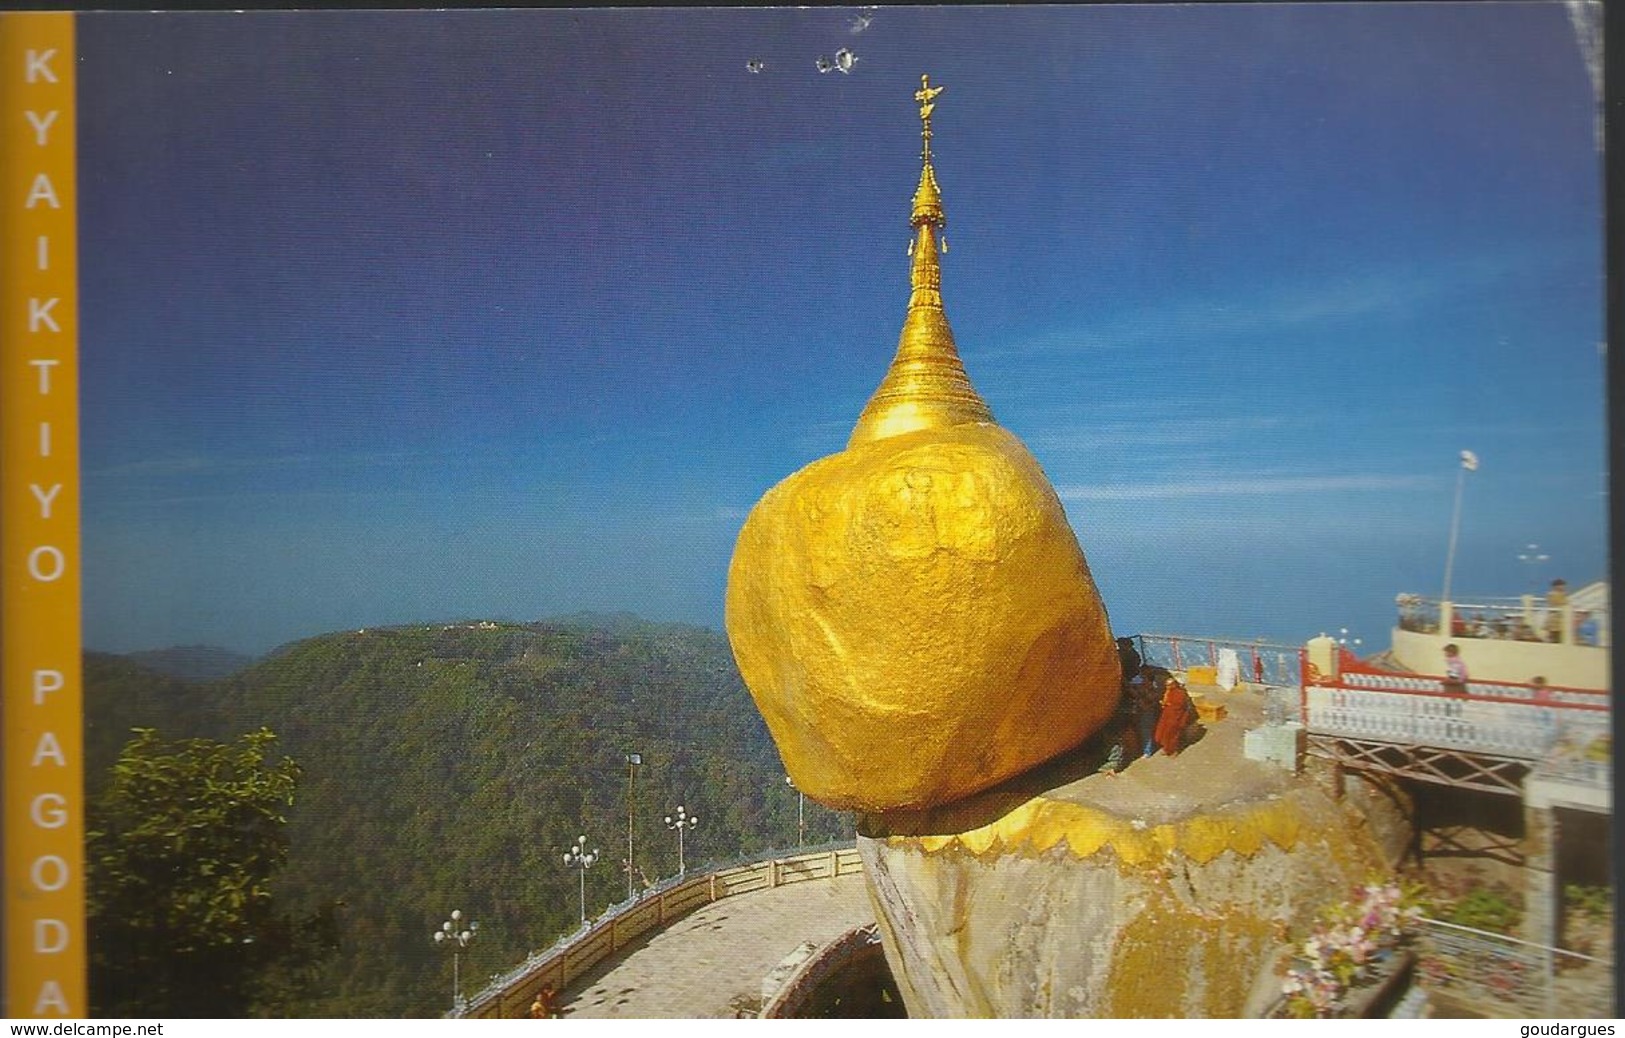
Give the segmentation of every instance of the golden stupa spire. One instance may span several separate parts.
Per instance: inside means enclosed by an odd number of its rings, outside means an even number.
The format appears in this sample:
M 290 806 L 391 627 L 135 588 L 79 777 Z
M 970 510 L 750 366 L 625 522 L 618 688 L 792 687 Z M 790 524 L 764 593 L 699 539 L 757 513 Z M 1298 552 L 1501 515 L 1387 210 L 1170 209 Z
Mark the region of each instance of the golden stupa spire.
M 812 461 L 768 490 L 747 515 L 730 560 L 725 618 L 737 666 L 798 789 L 827 806 L 869 813 L 883 831 L 892 812 L 911 812 L 963 801 L 1075 749 L 1110 719 L 1121 692 L 1120 665 L 1108 618 L 1059 498 L 1037 462 L 1013 433 L 998 426 L 965 375 L 943 310 L 938 254 L 945 213 L 932 166 L 932 113 L 941 90 L 923 77 L 918 94 L 923 142 L 921 176 L 913 201 L 912 289 L 895 359 L 855 426 L 845 450 Z
M 931 160 L 931 120 L 936 98 L 946 88 L 929 84 L 928 75 L 921 75 L 921 89 L 915 93 L 922 125 L 922 169 L 912 208 L 911 293 L 897 352 L 888 372 L 862 412 L 848 442 L 849 447 L 908 432 L 993 421 L 992 413 L 971 384 L 962 364 L 943 307 L 940 288 L 939 234 L 947 223 Z M 941 239 L 941 251 L 946 251 L 946 239 Z

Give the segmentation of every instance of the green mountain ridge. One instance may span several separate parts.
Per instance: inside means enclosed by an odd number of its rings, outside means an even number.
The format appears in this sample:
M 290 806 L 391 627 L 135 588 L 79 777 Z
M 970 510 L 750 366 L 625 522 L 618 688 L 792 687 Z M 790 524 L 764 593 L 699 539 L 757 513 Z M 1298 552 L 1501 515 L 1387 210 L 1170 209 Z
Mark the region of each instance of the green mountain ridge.
M 206 681 L 224 679 L 254 663 L 255 657 L 227 649 L 204 645 L 190 645 L 126 653 L 124 658 L 164 675 L 188 681 Z
M 661 821 L 681 803 L 702 821 L 686 838 L 688 867 L 796 843 L 796 797 L 720 633 L 617 616 L 521 624 L 475 621 L 331 633 L 290 644 L 219 681 L 187 682 L 155 673 L 126 658 L 86 654 L 87 783 L 109 766 L 132 726 L 155 727 L 167 739 L 198 736 L 225 740 L 265 724 L 279 735 L 278 751 L 298 760 L 304 773 L 290 817 L 291 854 L 275 890 L 284 910 L 305 915 L 337 899 L 344 945 L 324 976 L 326 994 L 299 1010 L 313 1016 L 436 1015 L 451 1002 L 451 963 L 431 934 L 455 907 L 482 925 L 462 964 L 465 993 L 574 928 L 579 922 L 578 877 L 560 859 L 579 834 L 603 854 L 586 875 L 588 916 L 626 897 L 627 752 L 640 752 L 633 824 L 637 864 L 651 881 L 677 872 L 676 838 Z M 809 843 L 847 833 L 845 817 L 808 803 Z

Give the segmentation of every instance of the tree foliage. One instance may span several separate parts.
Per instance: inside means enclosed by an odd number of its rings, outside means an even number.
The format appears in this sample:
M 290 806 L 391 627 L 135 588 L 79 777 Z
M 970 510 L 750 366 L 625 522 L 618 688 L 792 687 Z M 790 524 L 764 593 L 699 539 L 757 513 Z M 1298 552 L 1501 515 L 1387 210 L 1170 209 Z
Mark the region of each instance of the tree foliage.
M 166 743 L 154 729 L 142 728 L 122 750 L 102 790 L 91 801 L 87 842 L 92 1008 L 98 1015 L 216 1017 L 247 1015 L 278 961 L 293 954 L 302 934 L 320 927 L 294 927 L 273 906 L 271 879 L 288 859 L 287 810 L 292 805 L 300 771 L 293 759 L 269 757 L 277 737 L 265 727 L 227 743 L 198 738 Z
M 578 879 L 559 859 L 581 833 L 603 856 L 586 874 L 588 913 L 593 916 L 628 894 L 624 871 L 629 813 L 638 870 L 654 881 L 677 872 L 677 838 L 661 821 L 681 803 L 702 822 L 685 836 L 688 869 L 750 853 L 795 847 L 797 798 L 720 634 L 700 628 L 653 624 L 622 617 L 605 626 L 589 619 L 528 624 L 456 623 L 333 633 L 289 645 L 225 680 L 201 687 L 208 711 L 164 710 L 165 697 L 138 694 L 126 669 L 87 659 L 87 696 L 104 727 L 152 722 L 194 725 L 186 733 L 214 736 L 268 723 L 304 768 L 297 807 L 289 812 L 287 865 L 275 882 L 276 897 L 290 912 L 315 913 L 337 901 L 341 953 L 321 965 L 315 990 L 287 1004 L 290 1014 L 331 1017 L 437 1015 L 451 1004 L 452 965 L 430 936 L 454 907 L 483 924 L 462 960 L 465 993 L 577 927 Z M 808 844 L 851 834 L 849 817 L 806 802 Z M 641 753 L 633 803 L 628 803 L 628 752 Z M 94 686 L 97 673 L 120 682 L 118 696 Z M 196 703 L 195 690 L 171 701 Z M 145 703 L 138 718 L 123 706 Z

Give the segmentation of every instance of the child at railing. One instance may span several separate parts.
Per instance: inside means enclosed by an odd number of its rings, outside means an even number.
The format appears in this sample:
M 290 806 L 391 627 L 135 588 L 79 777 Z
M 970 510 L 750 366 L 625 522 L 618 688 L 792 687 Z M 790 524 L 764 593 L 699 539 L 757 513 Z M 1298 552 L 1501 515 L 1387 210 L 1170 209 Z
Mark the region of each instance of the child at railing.
M 1467 695 L 1468 672 L 1465 663 L 1460 656 L 1459 647 L 1453 643 L 1444 646 L 1443 651 L 1445 658 L 1445 677 L 1441 684 L 1447 693 L 1463 696 Z

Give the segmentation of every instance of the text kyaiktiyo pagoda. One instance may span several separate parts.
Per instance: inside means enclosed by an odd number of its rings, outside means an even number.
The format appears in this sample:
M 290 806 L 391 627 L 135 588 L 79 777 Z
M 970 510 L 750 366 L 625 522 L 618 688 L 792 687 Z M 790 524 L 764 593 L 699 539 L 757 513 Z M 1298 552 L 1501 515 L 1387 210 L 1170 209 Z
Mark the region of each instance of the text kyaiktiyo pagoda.
M 749 514 L 738 539 L 729 574 L 725 622 L 737 663 L 797 788 L 827 806 L 879 812 L 947 804 L 1001 783 L 1078 745 L 1105 723 L 1119 698 L 1120 670 L 1106 611 L 1060 501 L 1037 462 L 1014 434 L 1000 427 L 965 373 L 944 309 L 940 283 L 944 209 L 931 160 L 931 116 L 940 88 L 921 77 L 922 168 L 912 207 L 911 290 L 895 359 L 857 421 L 845 450 L 811 463 L 769 490 Z

